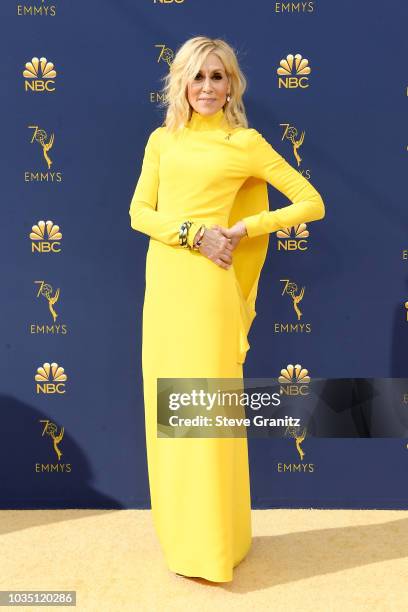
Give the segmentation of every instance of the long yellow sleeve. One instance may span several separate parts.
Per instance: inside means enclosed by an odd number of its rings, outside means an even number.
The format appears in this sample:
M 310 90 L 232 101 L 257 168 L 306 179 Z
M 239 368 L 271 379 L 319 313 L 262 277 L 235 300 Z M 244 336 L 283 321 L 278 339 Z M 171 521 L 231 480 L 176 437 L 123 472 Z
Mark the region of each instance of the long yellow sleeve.
M 187 219 L 156 210 L 158 195 L 159 179 L 160 133 L 160 126 L 150 134 L 145 149 L 141 172 L 130 205 L 129 212 L 132 228 L 148 235 L 155 239 L 172 246 L 180 246 L 178 237 L 180 226 Z M 188 242 L 190 246 L 200 225 L 194 221 L 188 232 Z
M 294 168 L 278 153 L 272 147 L 257 130 L 249 128 L 250 135 L 248 151 L 249 157 L 249 168 L 252 176 L 264 179 L 292 201 L 292 205 L 272 211 L 265 211 L 246 217 L 242 219 L 246 227 L 248 236 L 253 237 L 302 223 L 322 219 L 325 215 L 325 207 L 321 196 L 311 183 Z

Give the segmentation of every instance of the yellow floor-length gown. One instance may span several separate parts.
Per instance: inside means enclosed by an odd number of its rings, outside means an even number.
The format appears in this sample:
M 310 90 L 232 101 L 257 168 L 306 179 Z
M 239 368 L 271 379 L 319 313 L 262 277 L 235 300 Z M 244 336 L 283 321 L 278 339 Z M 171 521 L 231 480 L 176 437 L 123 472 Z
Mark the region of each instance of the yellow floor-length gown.
M 229 128 L 223 109 L 209 116 L 204 116 L 193 110 L 191 118 L 179 132 L 173 133 L 161 125 L 151 133 L 146 145 L 142 168 L 130 206 L 131 227 L 150 236 L 146 262 L 146 285 L 143 311 L 142 356 L 148 470 L 153 521 L 169 570 L 189 576 L 199 576 L 215 582 L 227 582 L 233 579 L 233 568 L 246 556 L 251 544 L 251 507 L 247 438 L 157 438 L 157 378 L 242 378 L 244 362 L 249 345 L 247 335 L 254 317 L 258 280 L 266 254 L 269 232 L 322 218 L 324 214 L 323 200 L 312 185 L 277 153 L 258 131 L 251 128 Z M 230 226 L 239 219 L 244 219 L 249 237 L 243 238 L 233 253 L 233 265 L 226 271 L 197 251 L 180 247 L 177 233 L 184 220 L 194 221 L 189 233 L 189 244 L 200 224 Z M 269 212 L 266 180 L 293 201 L 289 206 Z

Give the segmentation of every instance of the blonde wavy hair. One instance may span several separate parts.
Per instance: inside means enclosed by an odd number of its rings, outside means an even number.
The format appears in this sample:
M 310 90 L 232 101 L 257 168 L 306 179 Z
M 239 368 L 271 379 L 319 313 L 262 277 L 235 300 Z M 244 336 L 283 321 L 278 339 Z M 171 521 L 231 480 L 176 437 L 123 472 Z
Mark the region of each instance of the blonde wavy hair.
M 176 131 L 183 128 L 191 117 L 192 109 L 187 96 L 187 83 L 196 76 L 209 53 L 215 53 L 223 64 L 230 83 L 230 101 L 224 104 L 224 115 L 231 127 L 249 127 L 242 98 L 247 86 L 247 81 L 239 66 L 235 51 L 228 43 L 221 39 L 212 39 L 205 36 L 198 36 L 189 39 L 178 49 L 172 62 L 168 73 L 161 79 L 165 82 L 162 91 L 164 101 L 158 105 L 167 109 L 163 123 L 169 131 Z

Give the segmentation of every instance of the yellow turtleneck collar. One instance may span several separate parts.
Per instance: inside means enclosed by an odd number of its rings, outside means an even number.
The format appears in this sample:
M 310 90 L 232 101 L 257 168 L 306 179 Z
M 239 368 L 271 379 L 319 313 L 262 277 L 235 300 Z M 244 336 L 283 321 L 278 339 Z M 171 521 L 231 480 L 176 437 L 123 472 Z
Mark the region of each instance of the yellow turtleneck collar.
M 223 108 L 220 108 L 218 111 L 210 115 L 203 115 L 197 112 L 193 108 L 192 111 L 191 117 L 186 126 L 193 130 L 210 130 L 219 128 L 226 124 L 226 121 Z

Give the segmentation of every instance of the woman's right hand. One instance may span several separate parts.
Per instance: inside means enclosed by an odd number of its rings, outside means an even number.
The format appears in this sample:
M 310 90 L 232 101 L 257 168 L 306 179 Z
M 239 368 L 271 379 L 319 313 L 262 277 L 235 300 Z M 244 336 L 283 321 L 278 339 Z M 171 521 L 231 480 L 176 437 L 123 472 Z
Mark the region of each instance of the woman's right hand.
M 224 269 L 229 269 L 232 264 L 232 254 L 233 248 L 231 245 L 231 240 L 223 235 L 219 229 L 206 228 L 203 235 L 202 242 L 199 248 L 200 253 Z

